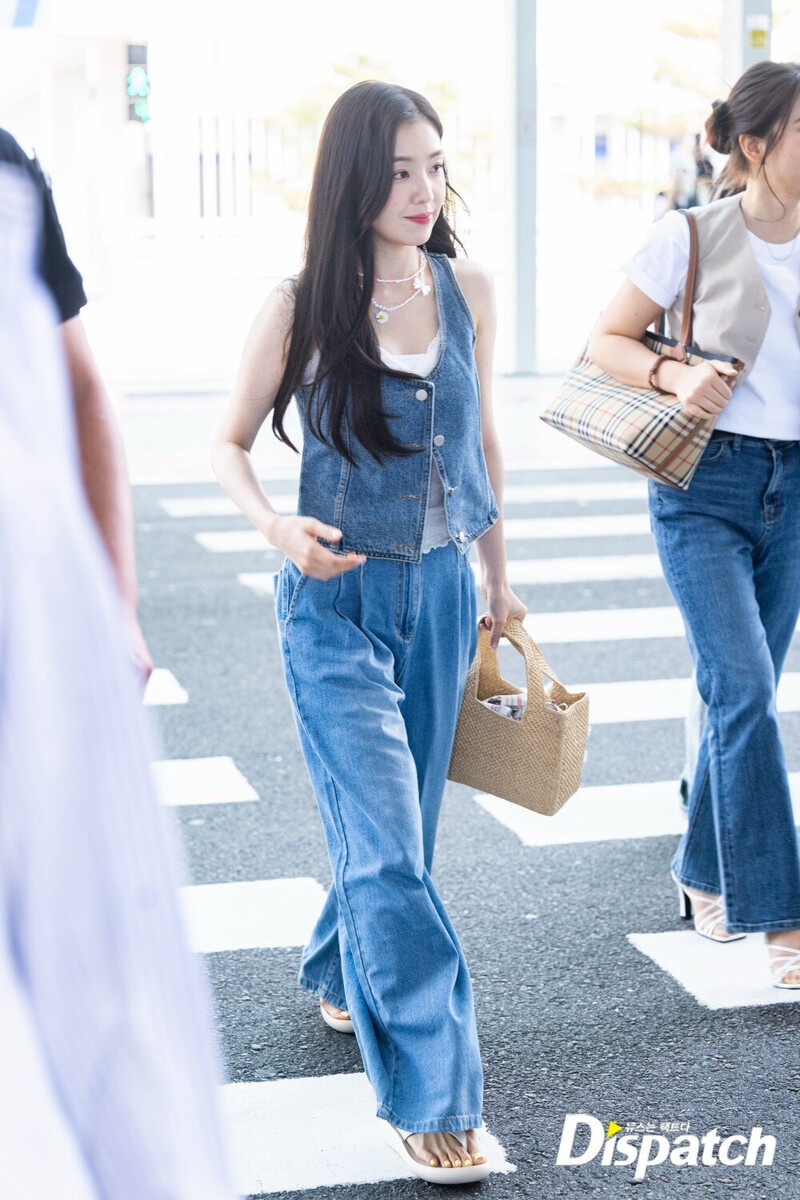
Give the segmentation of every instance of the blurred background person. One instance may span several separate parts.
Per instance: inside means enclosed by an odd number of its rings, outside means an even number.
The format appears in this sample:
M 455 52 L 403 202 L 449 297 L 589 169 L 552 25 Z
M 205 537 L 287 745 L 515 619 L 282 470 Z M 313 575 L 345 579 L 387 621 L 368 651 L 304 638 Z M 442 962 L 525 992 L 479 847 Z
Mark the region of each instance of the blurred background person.
M 693 140 L 683 140 L 677 147 L 673 154 L 670 165 L 670 184 L 668 189 L 657 194 L 654 210 L 654 219 L 659 219 L 667 211 L 707 204 L 710 200 L 713 183 L 713 166 L 700 135 L 695 133 Z
M 800 468 L 797 394 L 800 183 L 797 148 L 800 119 L 800 65 L 762 61 L 748 68 L 705 123 L 710 145 L 728 159 L 722 179 L 727 194 L 697 212 L 702 287 L 694 305 L 694 335 L 709 354 L 719 344 L 746 364 L 737 380 L 729 364 L 715 360 L 691 366 L 667 357 L 649 383 L 674 396 L 691 416 L 712 419 L 715 428 L 688 490 L 649 481 L 651 522 L 664 574 L 685 623 L 699 688 L 708 710 L 689 796 L 689 825 L 670 864 L 684 917 L 694 913 L 697 932 L 719 943 L 763 931 L 775 988 L 800 988 L 800 852 L 783 741 L 777 714 L 776 691 L 800 612 L 800 577 L 796 570 Z M 673 332 L 684 302 L 690 253 L 688 224 L 677 214 L 655 225 L 645 246 L 624 265 L 628 278 L 601 317 L 590 344 L 591 357 L 616 377 L 636 382 L 655 356 L 639 342 L 647 326 L 667 310 Z
M 5 1200 L 50 1196 L 70 1200 L 231 1200 L 217 1101 L 219 1069 L 204 979 L 187 948 L 178 899 L 179 862 L 151 780 L 148 732 L 126 646 L 115 579 L 87 503 L 80 472 L 80 435 L 70 392 L 71 360 L 57 329 L 60 313 L 37 275 L 42 196 L 25 165 L 0 165 L 0 1062 L 0 1194 Z
M 54 202 L 51 187 L 37 159 L 28 157 L 10 133 L 0 127 L 0 164 L 11 164 L 23 172 L 33 185 L 40 222 L 36 266 L 55 304 L 66 361 L 78 440 L 83 486 L 111 562 L 123 604 L 130 649 L 145 684 L 152 671 L 152 661 L 137 618 L 137 591 L 131 498 L 121 435 L 105 388 L 92 354 L 79 311 L 87 302 L 80 273 L 70 259 Z

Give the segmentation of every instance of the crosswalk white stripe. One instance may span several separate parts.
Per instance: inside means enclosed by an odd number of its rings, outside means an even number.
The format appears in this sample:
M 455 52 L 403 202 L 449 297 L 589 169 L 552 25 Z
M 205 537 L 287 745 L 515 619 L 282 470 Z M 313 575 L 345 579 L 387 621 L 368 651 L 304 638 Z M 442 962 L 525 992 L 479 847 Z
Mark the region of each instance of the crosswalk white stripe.
M 188 759 L 164 760 L 153 763 L 153 770 L 158 791 L 162 803 L 170 806 L 200 805 L 248 802 L 258 800 L 258 795 L 236 766 L 232 758 L 224 756 Z
M 168 705 L 183 704 L 188 701 L 188 693 L 179 683 L 171 671 L 161 668 L 157 668 L 152 671 L 146 687 L 143 701 L 145 705 Z
M 626 537 L 650 534 L 649 516 L 646 512 L 620 515 L 505 519 L 503 529 L 506 540 L 554 540 L 570 538 L 597 538 Z M 208 551 L 215 553 L 239 553 L 264 551 L 271 548 L 258 529 L 239 530 L 203 531 L 194 534 L 195 540 Z
M 327 892 L 315 879 L 300 877 L 188 886 L 180 890 L 192 950 L 208 953 L 258 948 L 292 947 L 306 944 L 324 903 Z
M 234 1168 L 236 1193 L 252 1196 L 282 1192 L 380 1183 L 414 1177 L 383 1139 L 381 1121 L 374 1115 L 375 1095 L 362 1071 L 336 1075 L 325 1075 L 254 1082 L 227 1083 L 222 1089 L 222 1106 Z M 494 1135 L 484 1125 L 479 1134 L 482 1148 L 497 1174 L 509 1174 L 517 1170 Z
M 598 482 L 582 482 L 547 484 L 505 484 L 503 491 L 503 503 L 516 504 L 539 503 L 574 503 L 579 505 L 590 502 L 602 502 L 608 500 L 638 500 L 645 503 L 647 499 L 647 483 L 634 478 L 629 480 L 623 479 L 610 479 Z
M 568 683 L 570 690 L 588 692 L 590 697 L 590 721 L 592 725 L 640 721 L 684 719 L 688 707 L 690 679 L 670 678 L 599 683 L 583 685 Z M 800 710 L 800 673 L 788 672 L 783 675 L 778 688 L 778 711 L 793 712 Z
M 627 608 L 604 610 L 585 610 L 530 613 L 524 620 L 526 628 L 536 642 L 544 644 L 587 642 L 597 643 L 622 640 L 656 638 L 681 638 L 685 636 L 683 623 L 679 610 L 673 607 Z
M 535 612 L 526 616 L 524 623 L 535 641 L 545 644 L 588 642 L 597 643 L 622 640 L 636 640 L 652 638 L 683 638 L 685 634 L 682 618 L 675 606 L 638 609 L 626 609 L 549 612 Z
M 570 517 L 505 518 L 503 524 L 504 537 L 509 540 L 559 540 L 563 538 L 606 538 L 651 535 L 649 514 L 645 511 L 627 514 L 597 515 L 585 515 Z
M 271 548 L 261 533 L 257 530 L 246 529 L 246 530 L 207 531 L 195 533 L 195 540 L 208 551 L 215 553 L 237 553 L 267 551 Z
M 207 497 L 192 497 L 164 498 L 158 501 L 159 507 L 170 516 L 174 518 L 182 518 L 242 516 L 241 512 L 228 496 L 209 496 Z M 296 494 L 272 494 L 268 497 L 273 506 L 279 511 L 292 511 L 296 503 Z
M 682 834 L 687 820 L 680 810 L 677 780 L 581 787 L 554 816 L 544 816 L 486 793 L 476 793 L 473 798 L 481 807 L 515 834 L 525 846 L 539 846 L 640 838 Z M 796 823 L 800 825 L 800 773 L 791 773 L 790 780 Z
M 626 468 L 574 442 L 571 448 L 573 457 L 567 458 L 562 456 L 546 457 L 516 456 L 510 453 L 504 453 L 503 458 L 506 473 L 521 472 L 562 472 L 567 475 L 574 471 L 585 473 L 588 471 L 614 469 L 624 472 L 628 478 L 636 478 L 635 474 L 630 468 Z M 546 439 L 550 431 L 542 425 L 542 433 Z M 552 431 L 558 439 L 559 434 Z
M 800 1002 L 800 991 L 780 990 L 772 986 L 769 972 L 768 953 L 761 934 L 751 935 L 739 941 L 725 945 L 714 943 L 690 930 L 684 931 L 671 931 L 659 933 L 630 933 L 627 938 L 635 947 L 673 977 L 704 1007 L 711 1009 L 734 1008 Z
M 504 504 L 568 503 L 578 504 L 616 500 L 647 500 L 646 484 L 635 479 L 631 481 L 611 479 L 606 482 L 586 482 L 547 484 L 506 484 L 503 490 Z M 162 498 L 158 503 L 163 511 L 173 518 L 187 518 L 241 516 L 241 512 L 228 496 Z M 268 497 L 273 507 L 281 513 L 295 513 L 298 501 L 297 492 L 268 493 Z
M 567 558 L 510 559 L 507 564 L 509 581 L 512 587 L 528 585 L 653 579 L 661 577 L 661 568 L 657 555 L 596 556 L 578 556 Z M 244 572 L 237 575 L 238 582 L 260 594 L 272 595 L 274 572 Z M 472 565 L 476 578 L 480 579 L 480 563 L 473 558 Z

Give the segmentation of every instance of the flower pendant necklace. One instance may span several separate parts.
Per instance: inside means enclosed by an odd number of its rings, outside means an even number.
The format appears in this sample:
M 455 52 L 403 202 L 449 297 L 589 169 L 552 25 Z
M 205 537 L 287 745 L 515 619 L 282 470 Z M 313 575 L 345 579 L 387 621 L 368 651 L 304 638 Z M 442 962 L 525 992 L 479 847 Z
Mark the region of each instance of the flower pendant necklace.
M 403 301 L 395 305 L 388 305 L 371 298 L 370 304 L 377 309 L 375 320 L 383 326 L 390 318 L 390 313 L 403 308 L 420 294 L 427 296 L 430 292 L 430 285 L 424 282 L 423 278 L 427 265 L 426 258 L 419 251 L 420 262 L 418 268 L 412 275 L 401 279 L 381 279 L 376 277 L 376 282 L 383 283 L 397 284 L 413 281 L 412 285 L 413 289 L 411 295 Z

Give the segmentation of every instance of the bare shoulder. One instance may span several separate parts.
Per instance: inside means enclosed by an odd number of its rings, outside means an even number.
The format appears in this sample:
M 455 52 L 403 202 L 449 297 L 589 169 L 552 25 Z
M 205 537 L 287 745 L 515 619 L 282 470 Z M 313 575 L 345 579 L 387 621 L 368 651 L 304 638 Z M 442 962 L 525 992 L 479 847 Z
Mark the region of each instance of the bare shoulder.
M 292 331 L 295 307 L 295 288 L 293 280 L 282 280 L 267 294 L 253 320 L 248 336 L 246 348 L 250 353 L 271 353 L 276 347 L 282 347 Z
M 296 295 L 296 279 L 284 279 L 277 284 L 267 296 L 261 311 L 268 313 L 270 320 L 290 329 L 294 316 Z
M 450 263 L 458 280 L 462 287 L 468 286 L 479 291 L 490 292 L 494 289 L 494 278 L 490 269 L 483 264 L 464 258 L 451 258 Z
M 491 270 L 483 264 L 464 258 L 449 259 L 455 275 L 471 310 L 476 326 L 491 319 L 495 305 L 495 281 Z

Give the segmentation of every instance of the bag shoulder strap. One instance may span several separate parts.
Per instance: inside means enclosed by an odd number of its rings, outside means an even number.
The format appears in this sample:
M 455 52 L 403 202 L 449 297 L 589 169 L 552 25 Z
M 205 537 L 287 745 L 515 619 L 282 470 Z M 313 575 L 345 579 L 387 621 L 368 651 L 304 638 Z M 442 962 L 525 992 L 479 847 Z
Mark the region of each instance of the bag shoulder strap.
M 696 218 L 693 213 L 685 209 L 680 209 L 689 224 L 690 242 L 689 262 L 684 297 L 684 304 L 679 345 L 685 352 L 686 348 L 691 345 L 694 295 L 699 257 L 699 241 Z M 666 314 L 662 311 L 658 326 L 659 335 L 664 336 L 666 332 Z
M 686 286 L 685 291 L 680 344 L 684 349 L 691 344 L 693 316 L 693 306 L 699 255 L 699 242 L 696 219 L 693 213 L 686 210 L 681 210 L 689 223 L 690 239 L 690 252 Z

